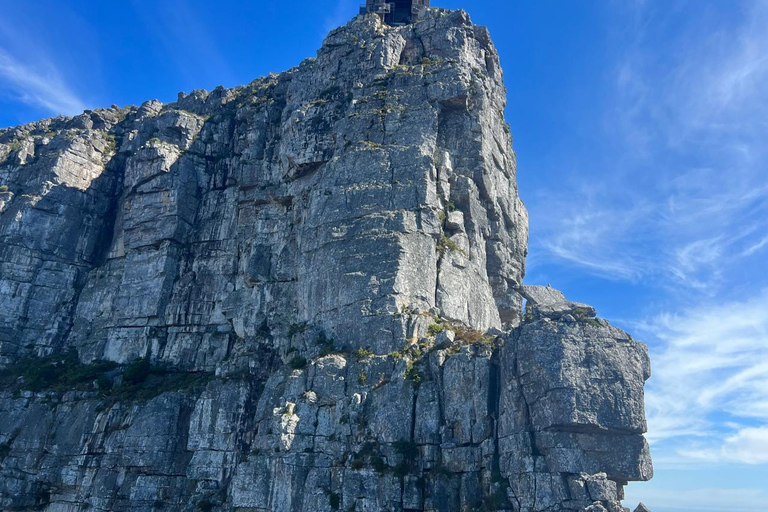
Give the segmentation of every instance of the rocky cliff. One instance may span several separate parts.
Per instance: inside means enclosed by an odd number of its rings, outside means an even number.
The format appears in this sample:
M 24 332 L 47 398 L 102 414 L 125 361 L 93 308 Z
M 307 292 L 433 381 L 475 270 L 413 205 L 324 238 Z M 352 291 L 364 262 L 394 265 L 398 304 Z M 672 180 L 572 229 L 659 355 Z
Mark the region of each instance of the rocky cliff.
M 505 94 L 498 57 L 486 29 L 472 25 L 466 13 L 432 9 L 416 24 L 393 29 L 369 14 L 331 33 L 313 60 L 242 87 L 179 95 L 177 103 L 97 110 L 0 131 L 0 506 L 3 510 L 444 511 L 620 511 L 623 485 L 653 476 L 644 430 L 643 384 L 650 374 L 646 347 L 553 289 L 523 285 L 528 217 L 518 196 L 510 132 L 504 120 Z

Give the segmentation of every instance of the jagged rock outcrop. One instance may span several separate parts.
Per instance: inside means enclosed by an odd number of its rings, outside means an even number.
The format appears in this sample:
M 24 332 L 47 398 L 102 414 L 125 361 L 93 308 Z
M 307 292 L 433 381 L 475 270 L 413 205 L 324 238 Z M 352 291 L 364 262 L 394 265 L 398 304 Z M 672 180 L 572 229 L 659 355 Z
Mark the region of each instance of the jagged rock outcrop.
M 504 119 L 505 94 L 498 57 L 485 28 L 472 25 L 466 13 L 431 9 L 416 24 L 395 28 L 383 25 L 375 15 L 360 17 L 329 35 L 317 56 L 294 69 L 230 90 L 196 91 L 171 104 L 98 110 L 0 131 L 0 359 L 4 390 L 0 394 L 0 508 L 49 510 L 430 511 L 485 510 L 522 512 L 620 510 L 623 484 L 653 476 L 644 430 L 643 384 L 650 374 L 646 347 L 594 315 L 594 308 L 569 301 L 553 289 L 523 285 L 528 217 L 518 196 L 510 133 Z

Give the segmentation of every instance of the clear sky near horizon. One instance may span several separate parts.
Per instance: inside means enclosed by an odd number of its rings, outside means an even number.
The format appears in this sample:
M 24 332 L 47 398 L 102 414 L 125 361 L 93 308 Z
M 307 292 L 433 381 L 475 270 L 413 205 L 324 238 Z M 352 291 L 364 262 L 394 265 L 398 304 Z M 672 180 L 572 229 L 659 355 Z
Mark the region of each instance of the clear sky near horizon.
M 768 0 L 433 0 L 434 7 L 465 8 L 476 23 L 488 26 L 501 56 L 508 92 L 507 119 L 515 136 L 520 192 L 531 214 L 531 232 L 527 282 L 561 288 L 570 299 L 595 304 L 599 313 L 650 345 L 654 374 L 647 386 L 647 409 L 656 476 L 651 483 L 629 485 L 626 504 L 634 507 L 640 499 L 655 512 L 758 512 L 768 501 L 768 82 Z M 0 128 L 99 106 L 138 104 L 151 98 L 172 102 L 179 91 L 244 84 L 271 71 L 283 71 L 314 55 L 327 31 L 353 18 L 362 0 L 298 0 L 294 2 L 171 0 L 105 2 L 101 0 L 0 0 Z

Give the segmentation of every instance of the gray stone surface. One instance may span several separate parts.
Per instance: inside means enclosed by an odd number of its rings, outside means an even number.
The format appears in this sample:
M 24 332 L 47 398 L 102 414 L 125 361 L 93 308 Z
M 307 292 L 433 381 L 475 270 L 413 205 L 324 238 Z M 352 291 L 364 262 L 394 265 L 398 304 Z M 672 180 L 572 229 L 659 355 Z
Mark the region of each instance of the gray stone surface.
M 619 511 L 625 483 L 652 477 L 643 405 L 643 385 L 650 373 L 646 347 L 597 317 L 591 306 L 570 302 L 555 289 L 523 285 L 528 223 L 517 189 L 510 131 L 504 120 L 505 92 L 498 57 L 485 28 L 473 26 L 465 12 L 431 9 L 415 25 L 384 27 L 376 16 L 361 17 L 330 34 L 316 56 L 294 69 L 235 88 L 180 94 L 176 103 L 147 102 L 139 107 L 109 108 L 0 131 L 0 195 L 0 366 L 74 349 L 83 364 L 105 359 L 122 365 L 108 374 L 117 392 L 105 392 L 103 379 L 76 390 L 0 390 L 0 509 L 92 510 L 357 511 L 433 511 L 482 510 L 525 512 Z M 122 396 L 124 365 L 144 356 L 168 370 L 155 394 Z M 210 375 L 196 385 L 185 384 L 184 376 Z

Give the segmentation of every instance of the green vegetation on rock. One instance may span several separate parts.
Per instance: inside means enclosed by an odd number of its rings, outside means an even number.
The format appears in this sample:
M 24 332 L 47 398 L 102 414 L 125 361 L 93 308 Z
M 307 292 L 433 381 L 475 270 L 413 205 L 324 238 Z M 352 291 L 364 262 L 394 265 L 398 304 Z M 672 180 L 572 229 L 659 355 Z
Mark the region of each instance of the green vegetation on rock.
M 214 375 L 209 372 L 189 372 L 167 368 L 152 366 L 148 358 L 139 359 L 124 366 L 111 361 L 96 361 L 86 364 L 80 362 L 76 350 L 64 353 L 43 357 L 26 357 L 0 371 L 0 389 L 13 391 L 17 395 L 22 391 L 64 393 L 70 391 L 96 391 L 109 402 L 149 400 L 166 392 L 185 390 L 197 386 L 205 385 Z

